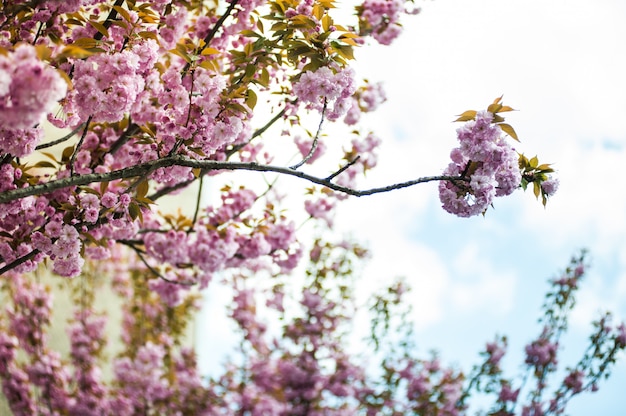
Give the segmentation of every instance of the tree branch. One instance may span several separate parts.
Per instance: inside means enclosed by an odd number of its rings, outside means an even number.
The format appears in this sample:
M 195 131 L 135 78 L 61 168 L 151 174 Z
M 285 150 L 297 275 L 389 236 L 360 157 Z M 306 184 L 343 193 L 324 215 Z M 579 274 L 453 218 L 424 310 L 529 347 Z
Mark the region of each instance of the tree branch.
M 10 263 L 6 264 L 4 267 L 0 268 L 0 275 L 1 275 L 26 262 L 32 259 L 38 254 L 41 252 L 37 249 L 33 249 L 32 251 L 21 257 L 19 257 Z
M 68 140 L 73 137 L 76 133 L 84 127 L 86 126 L 87 122 L 84 122 L 79 125 L 76 128 L 66 135 L 60 138 L 50 142 L 41 144 L 35 147 L 35 150 L 39 150 L 55 146 L 56 145 L 64 142 Z
M 453 181 L 469 181 L 469 179 L 457 176 L 448 176 L 444 175 L 424 177 L 404 182 L 381 187 L 364 190 L 357 190 L 336 184 L 327 179 L 315 176 L 286 167 L 269 165 L 263 165 L 253 162 L 226 162 L 210 160 L 196 160 L 180 155 L 174 155 L 119 170 L 101 173 L 95 173 L 72 176 L 22 188 L 7 191 L 0 193 L 0 203 L 5 203 L 31 196 L 47 194 L 56 190 L 74 186 L 86 185 L 122 179 L 129 179 L 147 175 L 160 168 L 178 166 L 203 169 L 208 171 L 217 170 L 238 170 L 268 172 L 272 172 L 295 177 L 326 187 L 335 191 L 359 197 L 371 195 L 408 187 L 427 182 L 444 180 Z
M 254 139 L 262 134 L 267 130 L 277 121 L 285 115 L 287 107 L 285 107 L 263 126 L 259 129 L 255 130 L 251 137 L 248 141 L 236 145 L 226 152 L 227 159 L 239 150 L 246 146 L 248 144 Z
M 227 9 L 224 13 L 215 24 L 214 26 L 204 39 L 204 47 L 200 50 L 199 54 L 201 54 L 204 48 L 208 47 L 210 43 L 214 37 L 225 21 L 230 15 L 239 1 L 240 0 L 232 0 Z M 190 67 L 190 63 L 187 63 L 183 69 L 182 73 L 186 73 Z
M 71 157 L 69 162 L 70 170 L 70 175 L 74 177 L 74 166 L 75 160 L 80 149 L 83 143 L 87 133 L 90 122 L 91 122 L 92 116 L 89 116 L 89 117 L 85 123 L 85 126 L 82 134 Z
M 321 116 L 317 131 L 314 137 L 311 148 L 308 153 L 303 160 L 289 168 L 296 170 L 312 158 L 314 153 L 317 148 L 317 145 L 319 137 L 325 117 L 325 113 L 327 109 L 327 101 L 325 97 L 323 107 L 321 112 Z

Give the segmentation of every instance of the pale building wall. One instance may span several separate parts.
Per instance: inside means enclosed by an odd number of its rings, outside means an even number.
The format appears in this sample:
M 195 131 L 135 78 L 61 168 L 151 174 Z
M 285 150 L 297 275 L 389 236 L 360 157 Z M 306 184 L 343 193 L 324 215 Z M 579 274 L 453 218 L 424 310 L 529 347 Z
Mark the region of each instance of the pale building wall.
M 66 358 L 69 352 L 69 341 L 66 331 L 67 321 L 73 314 L 73 304 L 68 290 L 62 290 L 65 278 L 53 275 L 42 268 L 40 275 L 41 280 L 52 289 L 54 299 L 53 316 L 52 323 L 49 330 L 49 345 L 51 349 L 58 351 Z M 124 301 L 113 293 L 108 282 L 103 282 L 101 289 L 98 289 L 95 299 L 95 311 L 105 311 L 108 316 L 107 331 L 108 344 L 105 350 L 105 357 L 110 361 L 121 349 L 121 342 L 120 338 L 121 330 L 122 306 Z M 161 198 L 157 209 L 162 212 L 176 213 L 180 209 L 182 213 L 191 217 L 194 213 L 198 189 L 198 184 L 195 184 L 188 189 L 174 196 Z M 0 416 L 8 416 L 12 415 L 8 407 L 5 396 L 0 392 Z M 194 345 L 196 324 L 192 323 L 188 326 L 187 337 L 188 345 Z M 103 376 L 107 381 L 112 375 L 112 367 L 104 364 L 103 371 Z M 0 291 L 0 305 L 7 305 L 6 293 Z M 54 139 L 63 135 L 57 132 L 48 136 Z M 60 145 L 58 151 L 62 151 L 65 146 Z M 103 275 L 102 279 L 109 279 L 109 276 Z

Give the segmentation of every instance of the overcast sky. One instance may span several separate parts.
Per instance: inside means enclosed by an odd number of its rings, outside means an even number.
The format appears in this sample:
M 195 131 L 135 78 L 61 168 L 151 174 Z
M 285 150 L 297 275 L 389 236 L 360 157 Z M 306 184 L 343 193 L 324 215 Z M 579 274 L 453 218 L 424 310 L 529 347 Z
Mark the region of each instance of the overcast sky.
M 563 363 L 573 365 L 584 347 L 591 320 L 606 308 L 622 319 L 626 318 L 626 191 L 621 170 L 626 161 L 626 56 L 623 43 L 626 39 L 626 1 L 441 0 L 424 2 L 421 15 L 405 19 L 405 32 L 390 48 L 365 48 L 357 54 L 358 75 L 385 83 L 389 101 L 366 121 L 383 139 L 378 168 L 362 184 L 363 188 L 440 173 L 448 163 L 450 149 L 456 145 L 454 116 L 468 109 L 483 109 L 495 98 L 504 94 L 504 103 L 520 111 L 507 114 L 507 121 L 514 126 L 522 142 L 515 148 L 529 156 L 539 155 L 539 161 L 554 164 L 562 186 L 545 208 L 528 192 L 497 199 L 485 218 L 458 219 L 441 210 L 435 183 L 392 193 L 347 201 L 342 208 L 337 223 L 369 245 L 374 255 L 366 270 L 366 279 L 379 283 L 399 274 L 412 284 L 419 348 L 441 350 L 442 360 L 468 368 L 484 344 L 497 333 L 510 335 L 510 370 L 516 372 L 523 359 L 523 346 L 541 330 L 536 323 L 549 277 L 554 277 L 581 248 L 589 248 L 592 268 L 580 292 Z M 622 415 L 625 407 L 626 364 L 620 363 L 610 381 L 602 383 L 600 392 L 574 400 L 570 415 Z

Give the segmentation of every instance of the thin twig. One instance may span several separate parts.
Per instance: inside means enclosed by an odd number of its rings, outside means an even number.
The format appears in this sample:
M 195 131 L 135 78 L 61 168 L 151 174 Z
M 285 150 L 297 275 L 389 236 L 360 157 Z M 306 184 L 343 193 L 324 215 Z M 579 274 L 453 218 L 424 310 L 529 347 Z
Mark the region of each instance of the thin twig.
M 311 148 L 308 153 L 302 161 L 297 164 L 290 167 L 292 169 L 296 170 L 303 165 L 312 158 L 316 150 L 319 137 L 325 117 L 325 113 L 327 108 L 327 101 L 324 97 L 324 102 L 320 120 L 316 134 L 315 134 Z
M 157 277 L 167 282 L 172 284 L 176 284 L 184 286 L 193 286 L 197 284 L 196 282 L 180 282 L 169 279 L 165 277 L 150 265 L 144 257 L 139 249 L 133 245 L 127 245 L 134 250 L 137 255 L 146 267 Z
M 360 158 L 360 155 L 359 155 L 351 161 L 342 167 L 337 171 L 324 179 L 327 181 L 330 181 L 343 172 L 351 166 L 355 164 Z
M 201 201 L 203 186 L 203 176 L 200 176 L 199 181 L 199 186 L 195 209 L 194 214 L 192 221 L 192 223 L 189 228 L 187 232 L 190 233 L 193 229 L 193 228 L 196 223 L 200 209 Z
M 70 168 L 70 175 L 73 176 L 74 174 L 74 163 L 78 153 L 79 152 L 82 145 L 86 136 L 87 131 L 92 118 L 92 116 L 89 116 L 89 117 L 85 123 L 85 127 L 81 136 L 71 157 L 69 162 Z
M 56 145 L 64 142 L 70 139 L 71 138 L 80 130 L 85 126 L 87 122 L 83 122 L 83 123 L 76 127 L 76 128 L 66 135 L 56 140 L 47 143 L 41 144 L 35 147 L 35 150 L 39 150 L 55 146 Z
M 204 49 L 204 48 L 208 47 L 210 43 L 218 31 L 225 21 L 230 15 L 239 1 L 240 0 L 232 0 L 227 9 L 204 39 L 204 44 L 203 48 L 199 52 L 200 55 Z M 183 69 L 182 73 L 186 73 L 189 70 L 191 63 L 188 62 Z

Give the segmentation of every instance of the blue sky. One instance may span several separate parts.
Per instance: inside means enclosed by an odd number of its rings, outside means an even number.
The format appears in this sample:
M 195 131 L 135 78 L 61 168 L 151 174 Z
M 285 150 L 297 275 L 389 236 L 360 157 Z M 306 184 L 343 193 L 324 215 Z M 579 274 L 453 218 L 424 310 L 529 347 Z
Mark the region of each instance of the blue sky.
M 573 365 L 584 348 L 592 320 L 603 310 L 611 310 L 618 319 L 626 319 L 626 198 L 621 169 L 626 159 L 626 56 L 624 52 L 626 4 L 623 0 L 587 2 L 578 0 L 441 0 L 421 2 L 422 14 L 405 19 L 405 33 L 390 47 L 367 47 L 357 51 L 356 74 L 371 81 L 384 81 L 389 102 L 362 121 L 383 139 L 378 165 L 360 185 L 363 189 L 440 173 L 449 162 L 449 151 L 457 145 L 453 117 L 468 109 L 482 109 L 503 93 L 504 103 L 520 110 L 506 115 L 522 140 L 516 149 L 545 163 L 553 163 L 562 186 L 545 208 L 528 192 L 497 199 L 485 217 L 459 219 L 441 210 L 435 183 L 375 196 L 343 201 L 334 228 L 366 244 L 372 252 L 360 285 L 364 292 L 402 275 L 411 285 L 418 348 L 425 352 L 438 349 L 443 361 L 467 369 L 477 361 L 479 350 L 498 333 L 510 337 L 509 358 L 504 362 L 511 375 L 519 373 L 524 345 L 540 332 L 537 321 L 549 278 L 555 277 L 581 248 L 589 248 L 592 267 L 582 287 L 561 358 L 564 365 Z M 229 296 L 214 284 L 207 294 L 207 309 L 199 327 L 202 367 L 209 369 L 232 349 L 233 338 L 229 328 L 211 318 Z M 595 414 L 621 416 L 625 407 L 626 361 L 623 356 L 611 379 L 601 384 L 600 392 L 574 399 L 568 413 L 573 416 Z M 281 188 L 307 186 L 296 180 L 281 179 Z M 330 145 L 336 133 L 327 123 L 324 140 Z M 291 215 L 303 211 L 298 204 Z
M 366 121 L 383 139 L 379 165 L 361 185 L 366 188 L 440 173 L 448 162 L 449 152 L 456 144 L 454 116 L 468 109 L 481 109 L 503 93 L 505 103 L 519 110 L 506 116 L 522 140 L 516 148 L 529 156 L 538 155 L 541 162 L 554 163 L 562 187 L 545 209 L 530 192 L 497 199 L 485 218 L 459 219 L 441 211 L 435 183 L 388 194 L 351 200 L 342 207 L 337 223 L 360 240 L 367 241 L 374 255 L 363 278 L 377 285 L 400 274 L 412 285 L 418 346 L 424 350 L 438 349 L 443 360 L 466 368 L 477 359 L 478 351 L 496 332 L 510 337 L 510 370 L 516 373 L 523 358 L 523 347 L 540 329 L 536 323 L 548 279 L 557 275 L 580 248 L 589 248 L 592 267 L 580 292 L 562 363 L 574 364 L 591 329 L 590 322 L 602 310 L 611 310 L 619 319 L 626 319 L 626 202 L 621 168 L 626 160 L 626 56 L 624 52 L 626 5 L 623 1 L 596 1 L 441 0 L 424 2 L 421 15 L 406 19 L 404 35 L 390 48 L 369 48 L 357 53 L 357 74 L 385 84 L 389 101 Z M 601 385 L 600 392 L 574 400 L 569 412 L 573 416 L 593 414 L 621 415 L 626 405 L 622 387 L 626 384 L 626 367 L 623 356 L 611 379 Z

